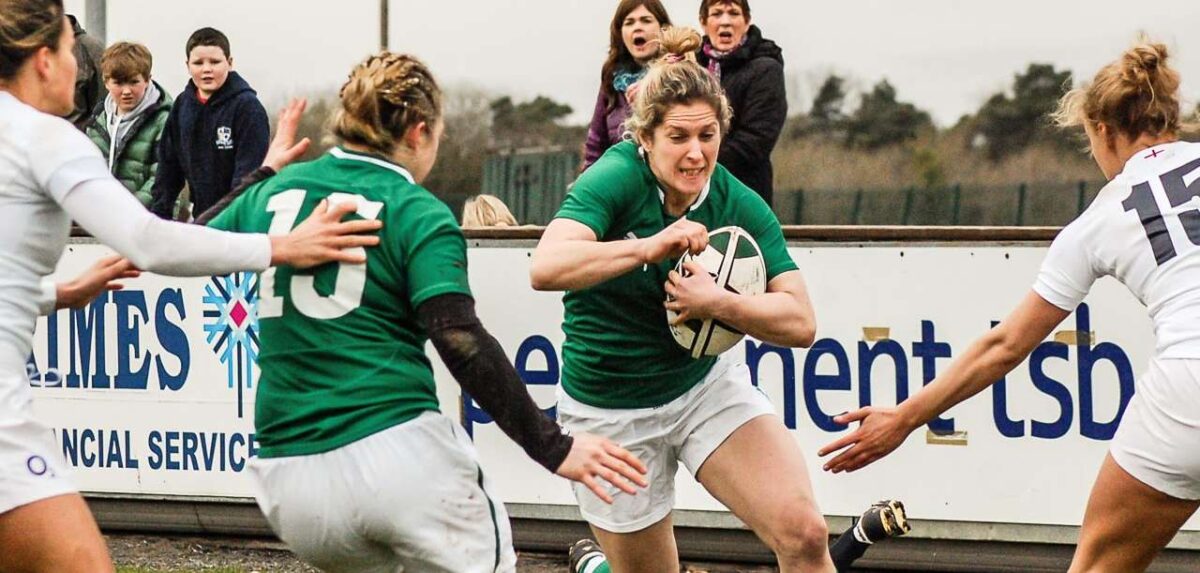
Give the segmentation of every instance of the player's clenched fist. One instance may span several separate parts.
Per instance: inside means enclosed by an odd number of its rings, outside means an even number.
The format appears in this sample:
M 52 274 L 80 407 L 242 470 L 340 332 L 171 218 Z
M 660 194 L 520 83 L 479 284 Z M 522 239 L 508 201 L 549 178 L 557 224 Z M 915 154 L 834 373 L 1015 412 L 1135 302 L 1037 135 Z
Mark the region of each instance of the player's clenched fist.
M 584 484 L 598 497 L 607 503 L 613 503 L 613 498 L 599 480 L 606 481 L 622 491 L 631 494 L 636 494 L 638 486 L 645 488 L 648 484 L 645 478 L 646 467 L 638 458 L 625 449 L 608 439 L 590 434 L 582 433 L 573 435 L 573 444 L 566 458 L 556 471 L 557 475 Z
M 657 263 L 666 259 L 680 256 L 687 252 L 695 254 L 702 252 L 708 246 L 708 231 L 702 224 L 682 218 L 651 237 L 642 240 L 642 260 L 646 263 Z

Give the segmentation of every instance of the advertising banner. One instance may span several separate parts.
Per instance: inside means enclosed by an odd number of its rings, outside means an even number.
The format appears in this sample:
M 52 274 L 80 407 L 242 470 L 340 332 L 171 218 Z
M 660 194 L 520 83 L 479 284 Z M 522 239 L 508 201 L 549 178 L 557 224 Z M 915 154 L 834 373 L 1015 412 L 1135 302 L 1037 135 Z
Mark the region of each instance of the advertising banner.
M 816 449 L 846 432 L 831 417 L 864 405 L 894 405 L 920 389 L 1030 292 L 1045 245 L 793 244 L 790 250 L 805 276 L 818 317 L 817 342 L 809 349 L 783 349 L 746 338 L 729 355 L 748 364 L 755 384 L 766 393 L 805 454 L 821 508 L 829 515 L 857 515 L 869 502 L 885 497 L 903 498 L 915 519 L 1078 526 L 1094 478 L 1123 412 L 1154 350 L 1154 336 L 1144 308 L 1116 280 L 1100 280 L 1084 303 L 1008 377 L 916 432 L 893 455 L 851 475 L 822 473 Z M 258 353 L 257 278 L 252 272 L 222 277 L 177 278 L 145 275 L 79 311 L 63 311 L 39 321 L 29 367 L 37 417 L 53 431 L 82 491 L 179 496 L 251 497 L 245 466 L 257 450 L 253 422 Z M 561 293 L 533 292 L 528 283 L 529 248 L 500 246 L 470 248 L 471 281 L 483 323 L 501 342 L 538 404 L 552 414 L 561 369 Z M 443 412 L 461 421 L 474 438 L 483 468 L 506 503 L 575 505 L 568 485 L 530 461 L 456 385 L 431 348 Z M 63 257 L 56 277 L 72 277 L 110 250 L 94 244 L 74 243 Z M 678 477 L 678 509 L 723 510 L 685 471 Z M 1200 520 L 1194 518 L 1185 529 L 1200 530 Z

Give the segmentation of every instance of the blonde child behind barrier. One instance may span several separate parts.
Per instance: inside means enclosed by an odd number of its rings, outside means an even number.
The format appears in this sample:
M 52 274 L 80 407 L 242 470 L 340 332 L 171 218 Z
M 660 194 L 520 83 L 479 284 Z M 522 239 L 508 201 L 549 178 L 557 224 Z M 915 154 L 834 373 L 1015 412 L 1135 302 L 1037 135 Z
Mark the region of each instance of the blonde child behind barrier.
M 468 198 L 464 204 L 461 222 L 462 228 L 513 227 L 520 225 L 509 209 L 501 199 L 492 195 L 482 194 Z

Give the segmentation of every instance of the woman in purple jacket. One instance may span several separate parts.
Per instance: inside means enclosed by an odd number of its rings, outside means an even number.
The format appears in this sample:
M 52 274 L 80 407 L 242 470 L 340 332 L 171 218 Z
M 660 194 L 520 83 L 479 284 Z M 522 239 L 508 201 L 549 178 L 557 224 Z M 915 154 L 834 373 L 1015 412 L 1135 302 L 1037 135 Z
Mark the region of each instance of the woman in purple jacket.
M 602 70 L 600 90 L 589 129 L 585 149 L 585 169 L 593 163 L 610 147 L 621 141 L 624 130 L 624 123 L 629 114 L 630 106 L 626 94 L 628 89 L 646 73 L 645 64 L 656 55 L 662 28 L 671 25 L 666 9 L 659 0 L 621 0 L 610 26 L 610 48 Z

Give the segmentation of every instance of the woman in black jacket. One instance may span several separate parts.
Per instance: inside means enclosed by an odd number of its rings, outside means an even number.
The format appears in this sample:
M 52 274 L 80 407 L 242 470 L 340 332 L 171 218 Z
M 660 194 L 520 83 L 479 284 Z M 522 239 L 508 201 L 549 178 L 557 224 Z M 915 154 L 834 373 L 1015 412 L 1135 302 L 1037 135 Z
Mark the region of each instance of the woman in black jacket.
M 764 38 L 759 28 L 751 24 L 750 0 L 701 0 L 700 19 L 706 35 L 703 45 L 697 56 L 698 62 L 719 78 L 733 111 L 732 123 L 720 149 L 718 161 L 740 180 L 763 197 L 770 206 L 773 199 L 773 171 L 771 155 L 787 116 L 787 107 L 782 50 L 772 41 Z

